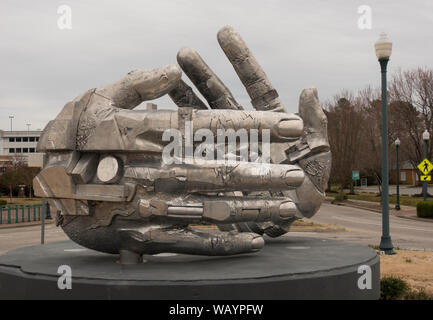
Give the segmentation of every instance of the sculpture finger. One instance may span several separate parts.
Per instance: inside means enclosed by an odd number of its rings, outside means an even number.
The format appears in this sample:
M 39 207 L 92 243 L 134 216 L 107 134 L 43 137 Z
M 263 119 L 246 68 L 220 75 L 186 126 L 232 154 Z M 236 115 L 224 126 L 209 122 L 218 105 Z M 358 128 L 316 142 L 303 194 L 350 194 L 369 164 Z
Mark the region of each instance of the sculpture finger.
M 236 230 L 239 232 L 253 232 L 261 235 L 265 234 L 271 237 L 278 237 L 288 232 L 290 227 L 293 222 L 300 218 L 300 211 L 298 203 L 291 197 L 287 197 L 290 202 L 296 203 L 296 209 L 293 207 L 292 215 L 288 215 L 283 219 L 277 219 L 265 221 L 254 221 L 238 222 L 231 224 L 216 224 L 221 231 L 229 231 Z M 264 200 L 268 198 L 274 199 L 286 197 L 282 192 L 258 192 L 252 192 L 248 193 L 248 198 L 254 197 Z M 237 196 L 246 196 L 246 194 L 241 192 L 233 192 Z M 299 191 L 299 188 L 295 189 Z
M 177 111 L 168 110 L 154 111 L 147 111 L 115 110 L 108 108 L 106 113 L 96 113 L 98 117 L 88 120 L 82 116 L 79 123 L 78 149 L 84 151 L 119 151 L 154 152 L 161 153 L 172 137 L 182 140 L 185 133 L 190 132 L 191 138 L 197 134 L 201 137 L 198 131 L 204 129 L 206 135 L 211 135 L 212 141 L 221 134 L 224 143 L 226 136 L 242 135 L 249 141 L 251 134 L 257 135 L 258 139 L 262 140 L 264 135 L 271 141 L 293 141 L 299 139 L 303 131 L 303 121 L 299 116 L 292 114 L 261 111 L 244 111 L 234 110 L 229 113 L 223 110 L 193 110 L 186 108 L 181 108 Z M 187 125 L 188 121 L 192 126 L 190 130 Z M 95 112 L 89 115 L 94 116 Z
M 172 90 L 178 83 L 181 78 L 181 71 L 178 65 L 174 64 L 151 70 L 138 70 L 129 72 L 126 76 L 116 82 L 99 87 L 96 91 L 96 93 L 113 101 L 116 107 L 127 109 L 132 109 L 144 101 L 151 100 L 158 98 Z
M 180 50 L 177 55 L 177 60 L 182 69 L 189 78 L 208 102 L 210 107 L 213 109 L 237 109 L 242 110 L 243 108 L 238 104 L 230 91 L 217 76 L 194 49 L 185 47 Z
M 183 80 L 180 80 L 176 86 L 169 92 L 169 96 L 178 107 L 191 107 L 195 109 L 209 109 L 206 105 L 194 92 L 191 87 L 186 84 Z
M 310 149 L 313 151 L 329 151 L 329 146 L 327 134 L 327 118 L 319 102 L 317 89 L 313 87 L 311 88 L 307 88 L 302 91 L 299 101 L 299 113 L 304 122 L 304 126 L 305 136 Z
M 150 199 L 141 199 L 138 203 L 138 211 L 141 217 L 152 222 L 181 224 L 184 223 L 201 223 L 205 222 L 215 224 L 229 224 L 247 222 L 262 222 L 271 221 L 277 224 L 283 224 L 284 222 L 293 220 L 297 212 L 297 206 L 288 198 L 281 197 L 277 198 L 232 197 L 224 196 L 208 197 L 204 196 L 188 197 L 181 201 L 177 198 L 167 200 L 166 197 L 155 196 Z
M 268 79 L 265 73 L 239 34 L 231 26 L 226 26 L 219 31 L 217 37 L 220 45 L 229 60 L 232 64 L 236 72 L 247 91 L 251 99 L 252 105 L 258 110 L 285 112 L 284 108 L 278 96 L 278 94 Z
M 284 190 L 297 188 L 303 183 L 305 175 L 300 167 L 291 165 L 267 164 L 243 162 L 233 164 L 208 161 L 160 167 L 141 166 L 133 161 L 125 165 L 117 158 L 111 155 L 100 157 L 96 155 L 89 154 L 76 160 L 75 164 L 71 166 L 71 171 L 60 165 L 53 165 L 41 171 L 35 179 L 33 184 L 36 196 L 45 197 L 53 199 L 63 199 L 116 202 L 122 202 L 134 196 L 134 188 L 130 185 L 139 185 L 147 190 L 171 194 L 180 194 L 196 192 L 213 192 L 263 190 Z
M 296 162 L 305 172 L 306 176 L 304 182 L 297 190 L 289 191 L 287 193 L 298 205 L 301 216 L 310 217 L 317 212 L 324 198 L 328 180 L 329 180 L 331 167 L 331 155 L 327 135 L 327 118 L 320 105 L 316 88 L 307 88 L 302 91 L 299 102 L 299 112 L 304 122 L 304 132 L 302 137 L 287 151 L 286 155 L 291 162 Z
M 138 254 L 154 254 L 166 252 L 198 255 L 221 256 L 255 252 L 264 247 L 264 241 L 262 237 L 253 233 L 213 232 L 206 232 L 194 230 L 189 228 L 163 227 L 154 227 L 156 228 L 136 229 L 122 229 L 118 231 L 119 237 L 124 247 L 128 248 L 128 250 Z
M 303 134 L 301 138 L 285 152 L 285 156 L 287 156 L 290 163 L 297 162 L 304 158 L 309 157 L 315 154 L 327 152 L 330 148 L 327 135 L 327 118 L 319 102 L 317 90 L 316 88 L 307 88 L 302 91 L 299 101 L 299 112 L 304 124 Z
M 134 165 L 125 167 L 124 172 L 124 178 L 137 180 L 143 185 L 153 189 L 157 192 L 173 193 L 196 192 L 213 192 L 240 191 L 267 190 L 284 190 L 297 188 L 302 184 L 304 177 L 304 172 L 297 165 L 269 164 L 247 162 L 221 163 L 214 161 L 201 160 L 185 164 L 175 164 L 159 168 L 143 167 Z
M 202 129 L 210 129 L 214 134 L 218 134 L 218 129 L 230 129 L 237 130 L 242 129 L 249 130 L 253 129 L 258 130 L 262 134 L 264 130 L 269 130 L 270 136 L 273 141 L 284 141 L 297 139 L 301 136 L 303 129 L 303 122 L 301 118 L 295 114 L 281 113 L 273 113 L 265 111 L 235 111 L 227 112 L 223 110 L 200 110 L 192 114 L 192 119 L 195 130 Z

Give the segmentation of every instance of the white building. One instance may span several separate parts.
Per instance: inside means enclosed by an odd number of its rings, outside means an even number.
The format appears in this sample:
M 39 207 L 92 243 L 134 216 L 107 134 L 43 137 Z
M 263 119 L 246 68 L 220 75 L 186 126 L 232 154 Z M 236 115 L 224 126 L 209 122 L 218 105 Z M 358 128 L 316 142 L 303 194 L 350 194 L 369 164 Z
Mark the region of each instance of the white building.
M 42 130 L 32 131 L 6 131 L 0 130 L 0 156 L 20 157 L 26 162 L 28 166 L 42 167 L 42 163 L 43 153 L 38 153 L 36 150 L 37 144 L 42 133 Z

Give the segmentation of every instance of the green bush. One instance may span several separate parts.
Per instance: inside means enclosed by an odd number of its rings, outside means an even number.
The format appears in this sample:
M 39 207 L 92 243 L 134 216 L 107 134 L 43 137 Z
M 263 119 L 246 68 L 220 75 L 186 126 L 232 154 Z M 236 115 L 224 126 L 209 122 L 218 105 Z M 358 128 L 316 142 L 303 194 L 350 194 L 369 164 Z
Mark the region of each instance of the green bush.
M 343 193 L 338 193 L 334 196 L 334 200 L 336 201 L 340 201 L 347 200 L 348 198 L 347 194 Z
M 7 200 L 1 199 L 0 200 L 0 206 L 6 205 L 7 204 Z
M 410 291 L 410 287 L 408 283 L 402 279 L 398 277 L 390 276 L 382 277 L 380 281 L 381 295 L 381 300 L 396 300 L 401 299 Z
M 417 203 L 416 207 L 417 211 L 417 215 L 418 217 L 427 218 L 433 218 L 433 201 L 421 201 Z

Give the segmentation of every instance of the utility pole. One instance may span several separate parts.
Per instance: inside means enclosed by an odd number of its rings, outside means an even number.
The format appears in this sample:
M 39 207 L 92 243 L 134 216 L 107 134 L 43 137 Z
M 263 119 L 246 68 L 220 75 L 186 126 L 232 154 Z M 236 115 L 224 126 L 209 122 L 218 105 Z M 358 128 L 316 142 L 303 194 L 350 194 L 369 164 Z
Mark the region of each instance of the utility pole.
M 14 116 L 12 115 L 9 116 L 10 120 L 10 130 L 12 133 L 13 126 L 12 125 Z

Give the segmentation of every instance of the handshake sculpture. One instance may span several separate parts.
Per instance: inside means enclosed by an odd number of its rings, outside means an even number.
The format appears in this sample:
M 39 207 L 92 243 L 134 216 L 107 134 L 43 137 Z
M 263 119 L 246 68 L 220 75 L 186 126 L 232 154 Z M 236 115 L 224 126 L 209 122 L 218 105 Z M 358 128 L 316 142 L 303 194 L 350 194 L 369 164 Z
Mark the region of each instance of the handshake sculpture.
M 246 111 L 237 102 L 230 91 L 203 60 L 197 52 L 190 48 L 182 48 L 177 55 L 178 64 L 147 71 L 132 71 L 117 82 L 89 90 L 65 105 L 59 115 L 46 126 L 38 144 L 38 151 L 47 153 L 46 165 L 33 182 L 36 195 L 47 199 L 56 215 L 56 222 L 73 241 L 85 247 L 107 253 L 120 254 L 120 263 L 139 263 L 141 255 L 166 252 L 205 255 L 229 255 L 259 251 L 264 245 L 263 234 L 273 237 L 284 235 L 295 220 L 315 214 L 321 205 L 332 165 L 327 136 L 327 119 L 319 103 L 316 88 L 303 89 L 300 97 L 298 114 L 286 113 L 277 93 L 255 58 L 238 33 L 232 27 L 224 27 L 218 33 L 218 42 L 246 89 L 256 111 Z M 146 110 L 132 110 L 142 102 L 160 97 L 167 93 L 178 107 L 178 110 L 153 110 L 152 105 Z M 182 69 L 206 100 L 210 109 L 181 78 Z M 219 229 L 209 230 L 189 225 L 216 225 Z

